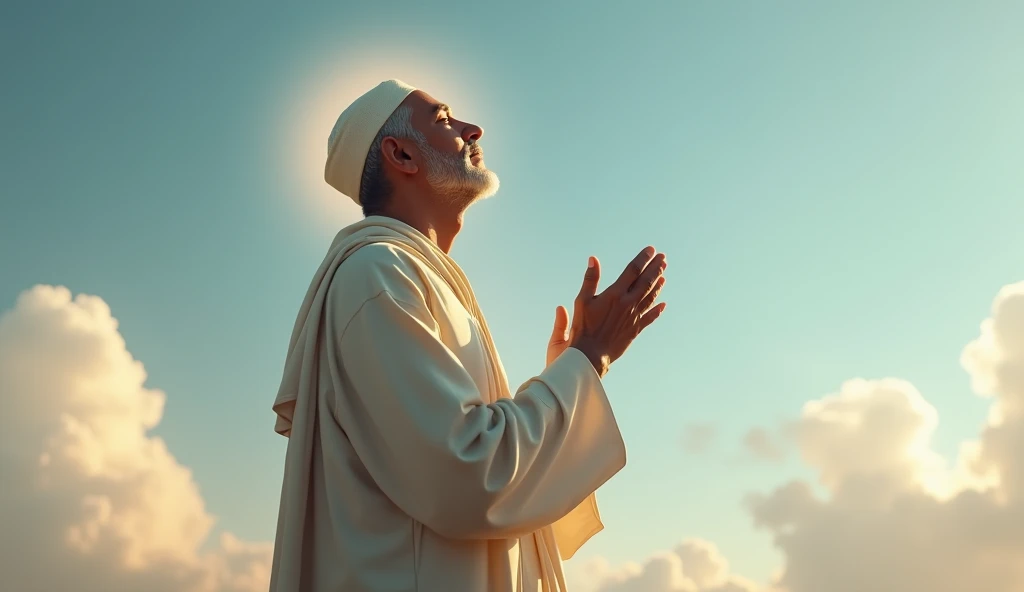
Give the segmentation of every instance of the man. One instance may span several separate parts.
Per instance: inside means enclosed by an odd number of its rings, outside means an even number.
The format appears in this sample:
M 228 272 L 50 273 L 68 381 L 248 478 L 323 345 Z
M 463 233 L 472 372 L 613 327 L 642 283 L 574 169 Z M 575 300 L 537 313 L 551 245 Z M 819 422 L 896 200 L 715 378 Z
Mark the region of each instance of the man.
M 602 527 L 593 492 L 625 465 L 625 448 L 600 380 L 637 335 L 663 312 L 665 303 L 654 304 L 664 282 L 665 256 L 645 248 L 612 285 L 598 296 L 599 264 L 591 256 L 569 326 L 568 311 L 559 306 L 547 353 L 547 368 L 512 392 L 468 279 L 448 255 L 469 205 L 496 192 L 499 178 L 484 166 L 480 127 L 456 119 L 449 106 L 398 80 L 388 80 L 361 96 L 343 112 L 329 139 L 325 181 L 361 205 L 366 218 L 340 231 L 314 278 L 296 321 L 275 408 L 278 432 L 289 437 L 271 583 L 274 592 L 464 592 L 565 591 L 562 563 Z

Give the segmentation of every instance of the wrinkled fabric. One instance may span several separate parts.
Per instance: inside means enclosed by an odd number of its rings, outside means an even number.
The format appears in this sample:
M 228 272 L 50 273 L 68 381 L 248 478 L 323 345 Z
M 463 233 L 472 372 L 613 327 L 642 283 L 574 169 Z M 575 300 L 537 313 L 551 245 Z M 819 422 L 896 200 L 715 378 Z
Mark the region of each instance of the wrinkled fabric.
M 414 228 L 391 218 L 372 216 L 340 231 L 316 274 L 301 307 L 291 338 L 282 384 L 274 405 L 277 432 L 289 437 L 275 544 L 271 590 L 280 592 L 333 591 L 566 591 L 562 563 L 603 527 L 594 492 L 625 465 L 625 448 L 600 378 L 582 351 L 570 348 L 513 394 L 467 277 L 449 256 Z

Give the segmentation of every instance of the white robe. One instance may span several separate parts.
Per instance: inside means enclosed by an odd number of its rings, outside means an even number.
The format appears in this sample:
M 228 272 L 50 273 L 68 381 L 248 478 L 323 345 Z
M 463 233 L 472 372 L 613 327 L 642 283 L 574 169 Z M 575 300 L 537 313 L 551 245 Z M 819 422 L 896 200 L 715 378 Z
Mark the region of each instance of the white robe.
M 373 216 L 340 231 L 311 285 L 295 325 L 281 388 L 274 408 L 278 415 L 277 431 L 289 437 L 275 547 L 271 588 L 273 592 L 528 592 L 566 591 L 561 562 L 603 528 L 593 493 L 625 465 L 625 447 L 599 377 L 582 352 L 571 347 L 513 394 L 467 279 L 455 262 L 415 229 L 394 219 Z

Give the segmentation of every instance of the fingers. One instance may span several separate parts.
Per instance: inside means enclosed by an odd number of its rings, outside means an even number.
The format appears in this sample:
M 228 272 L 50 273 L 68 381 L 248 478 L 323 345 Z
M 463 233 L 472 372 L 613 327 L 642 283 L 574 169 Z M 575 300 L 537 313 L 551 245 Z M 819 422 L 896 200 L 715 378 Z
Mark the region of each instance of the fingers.
M 588 261 L 588 267 L 585 273 L 584 279 L 579 294 L 579 299 L 588 299 L 595 296 L 599 282 L 600 276 L 600 265 L 596 257 L 591 256 Z
M 668 303 L 662 302 L 640 317 L 636 326 L 637 335 L 653 323 L 662 314 Z
M 659 276 L 656 281 L 653 287 L 640 302 L 635 309 L 637 315 L 641 316 L 648 312 L 654 304 L 662 289 L 665 283 L 665 276 Z
M 636 280 L 640 276 L 656 253 L 654 247 L 649 246 L 644 249 L 628 264 L 619 277 L 612 285 L 609 289 L 620 294 L 627 292 L 629 288 Z
M 567 309 L 562 306 L 558 306 L 556 309 L 554 325 L 551 337 L 551 343 L 562 343 L 568 339 L 567 331 L 569 322 Z
M 667 266 L 667 260 L 664 254 L 660 253 L 649 263 L 642 273 L 629 288 L 629 294 L 634 297 L 635 302 L 649 294 L 662 275 Z

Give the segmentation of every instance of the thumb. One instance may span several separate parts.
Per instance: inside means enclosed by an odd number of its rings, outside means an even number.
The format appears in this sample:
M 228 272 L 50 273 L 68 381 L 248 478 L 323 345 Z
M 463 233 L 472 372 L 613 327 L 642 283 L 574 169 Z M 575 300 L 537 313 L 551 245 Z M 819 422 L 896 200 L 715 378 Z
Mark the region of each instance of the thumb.
M 581 299 L 589 299 L 595 296 L 597 291 L 600 275 L 600 266 L 596 257 L 590 256 L 588 263 L 588 267 L 586 271 L 579 295 Z
M 551 338 L 551 341 L 555 343 L 559 343 L 567 340 L 568 316 L 568 312 L 566 308 L 560 305 L 556 309 L 555 320 Z

